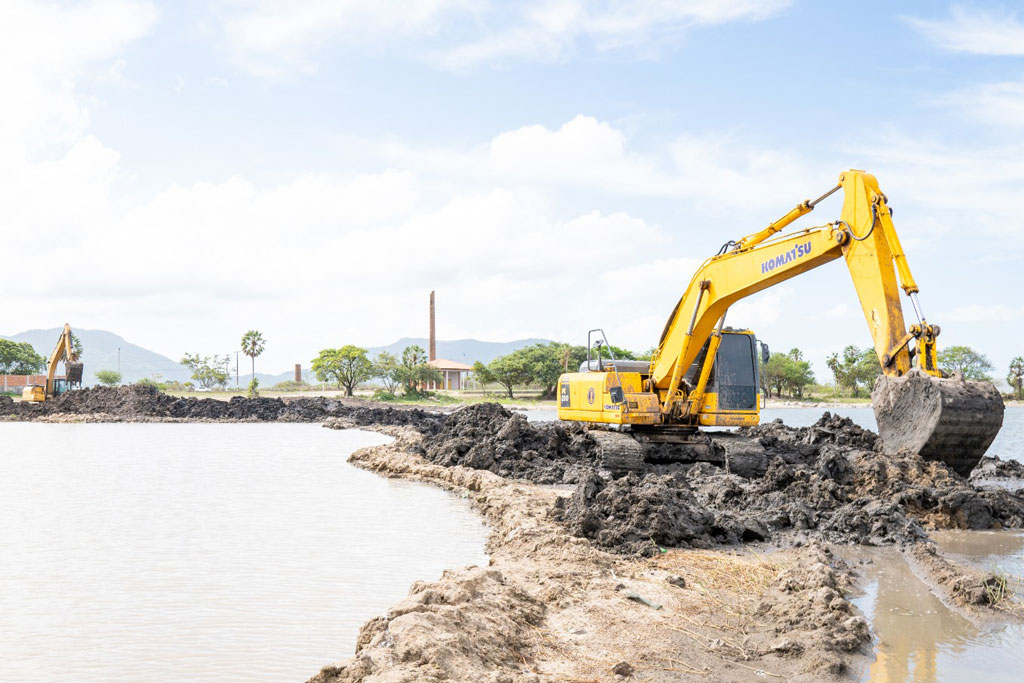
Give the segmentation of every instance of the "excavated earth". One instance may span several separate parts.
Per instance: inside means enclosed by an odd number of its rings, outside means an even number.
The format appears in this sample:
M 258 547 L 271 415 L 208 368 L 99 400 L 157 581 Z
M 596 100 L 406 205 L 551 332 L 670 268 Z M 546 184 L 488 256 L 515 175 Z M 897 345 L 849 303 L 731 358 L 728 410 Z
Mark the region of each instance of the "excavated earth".
M 10 397 L 0 396 L 0 420 L 140 422 L 173 421 L 243 421 L 322 422 L 329 418 L 342 418 L 351 426 L 382 425 L 412 425 L 425 434 L 435 433 L 442 426 L 443 415 L 414 408 L 362 405 L 358 402 L 321 397 L 306 397 L 285 399 L 260 397 L 252 398 L 236 396 L 227 401 L 208 398 L 174 397 L 147 386 L 131 385 L 120 387 L 95 387 L 65 393 L 52 400 L 39 403 L 15 402 Z
M 724 451 L 737 451 L 742 444 L 744 468 L 738 472 L 705 462 L 645 465 L 644 471 L 613 479 L 599 472 L 595 443 L 583 426 L 552 423 L 533 424 L 493 403 L 463 408 L 448 417 L 439 431 L 425 439 L 420 451 L 429 461 L 446 466 L 458 465 L 543 484 L 573 484 L 572 496 L 557 500 L 551 515 L 571 532 L 613 552 L 652 556 L 665 547 L 708 547 L 752 541 L 797 544 L 812 540 L 873 545 L 904 545 L 927 539 L 927 529 L 983 529 L 1024 527 L 1024 498 L 1002 486 L 986 486 L 982 477 L 974 481 L 963 478 L 942 463 L 927 461 L 912 453 L 880 454 L 876 435 L 843 418 L 825 413 L 813 427 L 789 428 L 780 421 L 713 437 Z M 986 457 L 979 471 L 1003 478 L 1017 478 L 1024 488 L 1024 468 L 1015 462 Z M 658 445 L 656 457 L 665 458 L 672 446 Z

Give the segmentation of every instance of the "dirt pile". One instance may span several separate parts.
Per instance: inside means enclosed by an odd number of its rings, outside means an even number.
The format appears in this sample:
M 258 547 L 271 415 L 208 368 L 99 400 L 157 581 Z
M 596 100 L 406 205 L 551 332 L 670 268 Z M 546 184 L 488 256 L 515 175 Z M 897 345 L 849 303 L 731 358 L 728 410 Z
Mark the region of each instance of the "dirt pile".
M 926 461 L 914 454 L 886 455 L 870 450 L 878 437 L 847 420 L 826 413 L 814 426 L 793 429 L 777 422 L 745 430 L 742 435 L 760 441 L 770 461 L 763 476 L 747 479 L 706 463 L 672 466 L 611 481 L 592 476 L 581 478 L 571 499 L 556 505 L 551 514 L 577 535 L 586 537 L 602 548 L 624 553 L 655 554 L 658 548 L 677 545 L 703 547 L 713 544 L 768 539 L 778 542 L 800 543 L 809 539 L 873 545 L 906 544 L 927 538 L 925 528 L 983 529 L 1024 526 L 1024 498 L 1003 489 L 987 489 L 974 486 L 941 463 Z
M 1024 463 L 1014 460 L 1003 460 L 997 457 L 983 457 L 979 463 L 970 474 L 970 481 L 976 483 L 988 481 L 1013 480 L 1021 480 L 1021 484 L 1024 485 Z
M 417 409 L 353 405 L 339 400 L 323 397 L 286 399 L 262 397 L 251 398 L 236 396 L 227 401 L 205 398 L 169 396 L 153 387 L 130 385 L 119 387 L 97 387 L 69 392 L 42 403 L 18 403 L 7 401 L 0 403 L 0 415 L 23 420 L 44 419 L 55 416 L 100 416 L 109 420 L 136 421 L 140 420 L 201 421 L 253 421 L 318 422 L 333 418 L 345 419 L 347 426 L 363 426 L 373 424 L 414 426 L 427 434 L 439 430 L 443 416 Z
M 357 639 L 355 656 L 342 665 L 325 667 L 309 683 L 331 683 L 356 682 L 384 675 L 388 680 L 435 681 L 465 680 L 467 671 L 490 672 L 484 681 L 539 680 L 535 675 L 523 676 L 523 654 L 529 649 L 531 629 L 541 622 L 544 609 L 541 603 L 505 580 L 500 571 L 471 567 L 446 573 L 435 583 L 414 582 L 407 598 L 390 609 L 386 616 L 373 618 L 363 626 Z
M 845 654 L 864 650 L 871 640 L 868 623 L 845 597 L 852 589 L 849 567 L 826 548 L 814 546 L 808 550 L 803 562 L 784 571 L 775 581 L 772 587 L 775 595 L 769 596 L 759 605 L 757 615 L 768 619 L 779 637 L 767 647 L 767 651 L 788 658 L 804 657 L 805 672 L 841 676 L 847 669 Z
M 910 558 L 923 569 L 925 574 L 931 577 L 953 602 L 961 606 L 976 607 L 991 607 L 999 609 L 1019 609 L 1019 605 L 1011 598 L 1012 590 L 1008 587 L 1006 577 L 989 572 L 985 573 L 955 563 L 938 553 L 934 546 L 929 544 L 922 544 L 911 549 Z
M 460 466 L 489 471 L 504 477 L 524 479 L 541 484 L 574 483 L 595 467 L 594 443 L 587 435 L 586 429 L 580 424 L 541 423 L 532 425 L 522 414 L 510 412 L 499 404 L 487 403 L 468 406 L 448 415 L 439 431 L 423 442 L 422 453 L 430 462 L 449 467 Z

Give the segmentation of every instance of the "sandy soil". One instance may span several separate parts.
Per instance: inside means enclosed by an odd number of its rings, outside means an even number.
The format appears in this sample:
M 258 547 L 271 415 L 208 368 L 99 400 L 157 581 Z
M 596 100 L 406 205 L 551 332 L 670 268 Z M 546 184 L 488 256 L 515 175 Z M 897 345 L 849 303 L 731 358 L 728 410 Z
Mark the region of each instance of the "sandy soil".
M 393 444 L 358 451 L 351 457 L 353 464 L 385 475 L 431 482 L 468 496 L 490 525 L 490 566 L 448 571 L 438 582 L 414 584 L 407 598 L 362 628 L 354 657 L 319 672 L 313 682 L 356 681 L 680 681 L 847 680 L 866 665 L 870 638 L 866 622 L 844 597 L 852 590 L 852 571 L 827 548 L 816 544 L 782 551 L 753 546 L 734 551 L 670 550 L 648 559 L 629 558 L 598 550 L 549 518 L 553 502 L 570 491 L 504 479 L 487 471 L 434 465 L 414 452 L 422 435 L 406 427 L 383 427 L 397 439 Z

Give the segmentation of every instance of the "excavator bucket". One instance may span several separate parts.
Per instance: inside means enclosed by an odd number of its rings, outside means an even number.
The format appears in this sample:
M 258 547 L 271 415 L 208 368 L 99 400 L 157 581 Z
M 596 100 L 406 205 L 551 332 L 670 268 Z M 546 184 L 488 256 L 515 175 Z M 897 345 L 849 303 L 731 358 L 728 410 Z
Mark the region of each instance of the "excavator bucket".
M 82 381 L 84 365 L 82 362 L 68 362 L 65 367 L 66 371 L 66 379 L 69 384 L 78 384 Z
M 991 382 L 966 381 L 959 377 L 937 378 L 915 369 L 902 377 L 881 376 L 871 394 L 883 451 L 889 453 L 907 451 L 919 453 L 924 459 L 943 462 L 965 478 L 980 460 L 1002 426 L 1004 407 L 1002 397 Z

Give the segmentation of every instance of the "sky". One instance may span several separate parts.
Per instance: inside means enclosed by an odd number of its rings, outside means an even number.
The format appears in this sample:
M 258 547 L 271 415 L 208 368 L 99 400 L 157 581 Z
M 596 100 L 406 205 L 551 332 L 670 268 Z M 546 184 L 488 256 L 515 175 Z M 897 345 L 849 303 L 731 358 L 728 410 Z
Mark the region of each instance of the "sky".
M 653 346 L 697 265 L 726 242 L 757 231 L 804 199 L 820 196 L 849 167 L 873 172 L 887 196 L 929 321 L 941 325 L 940 345 L 968 344 L 988 355 L 1002 379 L 1012 356 L 1024 355 L 1024 213 L 1024 15 L 1010 3 L 885 2 L 827 3 L 804 0 L 526 0 L 514 3 L 482 0 L 283 0 L 0 2 L 0 231 L 3 247 L 0 334 L 61 325 L 106 330 L 165 355 L 232 353 L 246 329 L 260 329 L 268 342 L 258 370 L 275 373 L 311 360 L 322 347 L 385 345 L 402 336 L 426 336 L 428 292 L 437 290 L 438 338 L 504 341 L 533 336 L 583 344 L 588 329 L 602 327 L 615 345 L 641 350 Z M 871 342 L 848 272 L 840 260 L 749 298 L 731 308 L 727 323 L 752 329 L 776 351 L 800 347 L 822 381 L 830 378 L 824 358 L 848 345 Z M 807 227 L 838 219 L 842 198 L 836 194 L 798 224 Z

